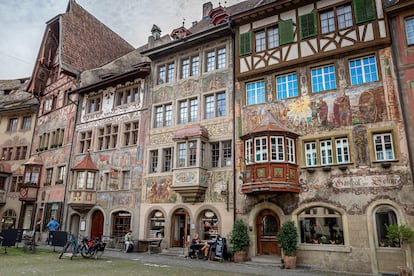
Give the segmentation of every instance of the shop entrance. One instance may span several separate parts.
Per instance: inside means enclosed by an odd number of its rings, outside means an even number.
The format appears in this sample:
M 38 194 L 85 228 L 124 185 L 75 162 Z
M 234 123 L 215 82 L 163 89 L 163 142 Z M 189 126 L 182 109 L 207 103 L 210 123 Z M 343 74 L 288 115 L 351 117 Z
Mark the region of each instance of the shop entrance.
M 184 247 L 187 240 L 187 238 L 190 234 L 190 220 L 188 212 L 187 212 L 183 209 L 179 209 L 173 214 L 171 228 L 172 226 L 171 233 L 172 233 L 171 238 L 171 247 Z
M 261 211 L 257 217 L 256 223 L 257 239 L 257 255 L 280 255 L 281 251 L 278 245 L 277 238 L 276 236 L 280 228 L 280 221 L 276 213 L 268 209 L 266 209 Z
M 92 221 L 91 234 L 91 238 L 95 238 L 102 239 L 104 222 L 104 217 L 101 211 L 97 210 L 92 215 Z

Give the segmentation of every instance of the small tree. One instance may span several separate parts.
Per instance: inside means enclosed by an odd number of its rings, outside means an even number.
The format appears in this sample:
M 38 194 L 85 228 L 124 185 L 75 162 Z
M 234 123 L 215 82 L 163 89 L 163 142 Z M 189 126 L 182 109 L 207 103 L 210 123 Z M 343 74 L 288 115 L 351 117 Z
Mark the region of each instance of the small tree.
M 297 227 L 295 225 L 293 221 L 288 221 L 284 223 L 283 223 L 279 232 L 277 235 L 280 245 L 283 250 L 284 254 L 288 256 L 294 256 L 298 247 L 297 243 L 298 243 Z
M 230 236 L 230 243 L 232 244 L 233 248 L 233 252 L 238 252 L 245 251 L 249 245 L 250 244 L 250 240 L 249 238 L 247 225 L 245 224 L 243 220 L 239 219 L 234 222 L 232 233 L 231 231 Z
M 406 225 L 402 224 L 400 225 L 396 224 L 392 224 L 390 225 L 386 225 L 387 233 L 387 238 L 391 241 L 397 245 L 402 247 L 405 243 L 409 243 L 414 242 L 414 232 L 411 228 Z

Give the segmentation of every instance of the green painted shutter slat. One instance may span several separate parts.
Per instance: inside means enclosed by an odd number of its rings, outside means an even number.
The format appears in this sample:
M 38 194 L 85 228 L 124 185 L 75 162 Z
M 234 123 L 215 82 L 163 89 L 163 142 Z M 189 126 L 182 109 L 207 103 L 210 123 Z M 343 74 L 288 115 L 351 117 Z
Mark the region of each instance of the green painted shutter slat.
M 315 12 L 311 13 L 300 16 L 299 20 L 300 26 L 300 31 L 301 39 L 311 37 L 316 35 L 317 33 L 316 14 Z
M 279 22 L 279 44 L 281 45 L 290 43 L 294 41 L 294 30 L 292 18 L 288 20 Z
M 239 56 L 250 54 L 252 53 L 252 32 L 248 32 L 239 35 Z
M 357 24 L 362 23 L 376 19 L 375 6 L 374 0 L 353 0 L 353 4 L 355 12 L 355 20 Z

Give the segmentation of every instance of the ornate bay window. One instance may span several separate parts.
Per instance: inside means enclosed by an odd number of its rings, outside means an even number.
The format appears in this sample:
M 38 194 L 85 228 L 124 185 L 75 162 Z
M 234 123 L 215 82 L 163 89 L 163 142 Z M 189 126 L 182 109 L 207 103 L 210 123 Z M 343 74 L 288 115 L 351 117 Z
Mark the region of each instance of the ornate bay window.
M 300 189 L 298 183 L 298 166 L 296 163 L 296 139 L 298 135 L 285 128 L 268 112 L 257 128 L 241 137 L 244 143 L 245 154 L 241 169 L 243 185 L 242 186 L 242 192 L 247 194 L 251 193 L 274 192 L 279 192 L 284 191 L 298 193 Z
M 175 132 L 174 139 L 176 143 L 176 166 L 174 170 L 172 189 L 181 194 L 185 202 L 198 202 L 203 200 L 205 191 L 207 189 L 206 176 L 206 155 L 206 147 L 209 138 L 207 130 L 203 127 L 199 125 L 195 125 Z
M 89 153 L 88 153 L 82 161 L 76 166 L 72 169 L 73 173 L 73 182 L 69 191 L 69 196 L 68 205 L 74 209 L 80 212 L 88 211 L 95 205 L 96 201 L 96 188 L 95 183 L 98 170 L 93 162 Z

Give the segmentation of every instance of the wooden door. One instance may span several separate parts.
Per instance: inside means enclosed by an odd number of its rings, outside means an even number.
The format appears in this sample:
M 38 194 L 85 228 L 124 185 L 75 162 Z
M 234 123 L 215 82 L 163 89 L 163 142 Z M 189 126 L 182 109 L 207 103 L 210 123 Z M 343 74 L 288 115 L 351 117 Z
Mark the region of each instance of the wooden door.
M 97 238 L 101 240 L 102 239 L 104 222 L 104 217 L 101 211 L 95 211 L 92 215 L 92 221 L 91 234 L 91 238 Z
M 257 245 L 258 255 L 280 255 L 281 251 L 278 245 L 277 237 L 276 236 L 280 228 L 280 221 L 277 215 L 272 211 L 267 209 L 260 212 L 258 216 L 256 221 L 257 237 Z
M 189 218 L 188 213 L 184 211 L 184 212 L 179 211 L 174 214 L 172 219 L 171 232 L 172 233 L 171 238 L 171 247 L 183 247 L 185 246 L 185 242 L 189 233 L 190 228 L 188 225 Z

